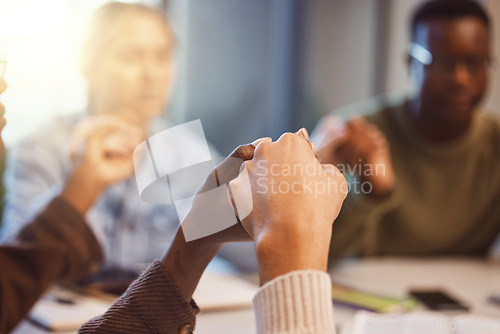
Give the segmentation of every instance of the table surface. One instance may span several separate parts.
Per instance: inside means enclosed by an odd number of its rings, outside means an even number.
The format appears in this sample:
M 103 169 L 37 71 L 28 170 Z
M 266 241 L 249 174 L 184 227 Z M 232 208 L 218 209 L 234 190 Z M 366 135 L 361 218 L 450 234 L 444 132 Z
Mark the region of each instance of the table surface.
M 451 258 L 422 259 L 394 258 L 373 258 L 373 259 L 345 261 L 330 273 L 335 282 L 344 283 L 357 288 L 374 292 L 398 296 L 403 296 L 412 288 L 440 288 L 470 304 L 472 313 L 500 318 L 500 307 L 488 303 L 487 299 L 494 292 L 500 292 L 500 262 L 473 259 Z M 255 334 L 254 312 L 250 308 L 241 310 L 205 312 L 201 312 L 197 319 L 196 333 L 203 334 L 234 334 Z M 341 306 L 335 306 L 334 312 L 336 324 L 339 329 L 352 319 L 355 311 Z M 48 333 L 25 320 L 13 333 L 19 334 L 28 333 Z

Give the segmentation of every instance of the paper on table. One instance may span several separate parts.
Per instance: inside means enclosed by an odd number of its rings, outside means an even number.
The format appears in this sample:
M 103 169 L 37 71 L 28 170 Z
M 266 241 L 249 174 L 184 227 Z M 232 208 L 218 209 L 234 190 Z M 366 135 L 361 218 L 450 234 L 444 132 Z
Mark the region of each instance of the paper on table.
M 59 301 L 55 298 L 45 297 L 39 300 L 32 309 L 30 315 L 30 319 L 42 326 L 53 331 L 76 331 L 83 324 L 93 318 L 106 312 L 108 308 L 112 305 L 112 301 L 104 300 L 98 297 L 86 296 L 81 295 L 68 291 L 64 291 L 65 299 L 73 302 L 69 303 Z M 50 292 L 49 294 L 45 296 L 50 296 Z
M 500 334 L 500 323 L 497 319 L 469 314 L 451 317 L 445 315 L 437 312 L 414 312 L 396 315 L 378 314 L 372 313 L 365 311 L 358 311 L 355 316 L 352 322 L 344 327 L 342 334 L 412 334 L 468 334 L 472 333 L 477 334 Z
M 244 308 L 251 307 L 253 298 L 258 290 L 258 286 L 243 279 L 235 276 L 206 271 L 203 275 L 194 294 L 193 298 L 202 311 L 207 311 L 229 309 Z

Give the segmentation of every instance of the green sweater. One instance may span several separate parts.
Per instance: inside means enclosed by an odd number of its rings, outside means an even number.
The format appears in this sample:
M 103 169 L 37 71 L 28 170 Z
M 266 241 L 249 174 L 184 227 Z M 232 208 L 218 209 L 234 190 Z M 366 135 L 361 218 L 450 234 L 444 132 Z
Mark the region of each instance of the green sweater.
M 339 217 L 334 224 L 331 253 L 331 259 L 335 260 L 350 253 L 370 255 L 421 256 L 437 255 L 442 256 L 485 256 L 500 232 L 500 122 L 491 115 L 478 112 L 468 132 L 454 142 L 442 143 L 432 142 L 421 136 L 412 125 L 406 110 L 407 102 L 394 104 L 378 99 L 345 109 L 341 113 L 354 113 L 364 116 L 367 121 L 376 125 L 385 135 L 389 143 L 397 184 L 389 197 L 379 200 L 374 200 L 362 194 L 349 194 Z

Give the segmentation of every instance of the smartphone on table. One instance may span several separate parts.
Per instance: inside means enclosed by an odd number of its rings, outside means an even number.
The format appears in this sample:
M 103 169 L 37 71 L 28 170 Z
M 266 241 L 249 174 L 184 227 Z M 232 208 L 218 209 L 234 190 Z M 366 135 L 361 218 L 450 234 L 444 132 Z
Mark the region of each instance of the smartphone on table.
M 410 295 L 418 300 L 427 307 L 432 310 L 441 311 L 469 311 L 469 306 L 465 303 L 451 296 L 446 292 L 442 290 L 418 290 L 414 289 L 410 291 Z

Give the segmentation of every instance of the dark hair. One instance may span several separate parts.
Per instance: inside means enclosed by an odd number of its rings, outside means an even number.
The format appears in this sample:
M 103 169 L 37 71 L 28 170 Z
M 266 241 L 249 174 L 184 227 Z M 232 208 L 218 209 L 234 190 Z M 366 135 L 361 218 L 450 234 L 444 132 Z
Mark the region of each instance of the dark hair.
M 482 21 L 487 29 L 490 30 L 490 19 L 484 8 L 477 1 L 469 0 L 431 0 L 420 6 L 415 12 L 412 19 L 410 30 L 412 39 L 414 38 L 417 25 L 429 19 L 454 19 L 466 17 L 474 17 Z

